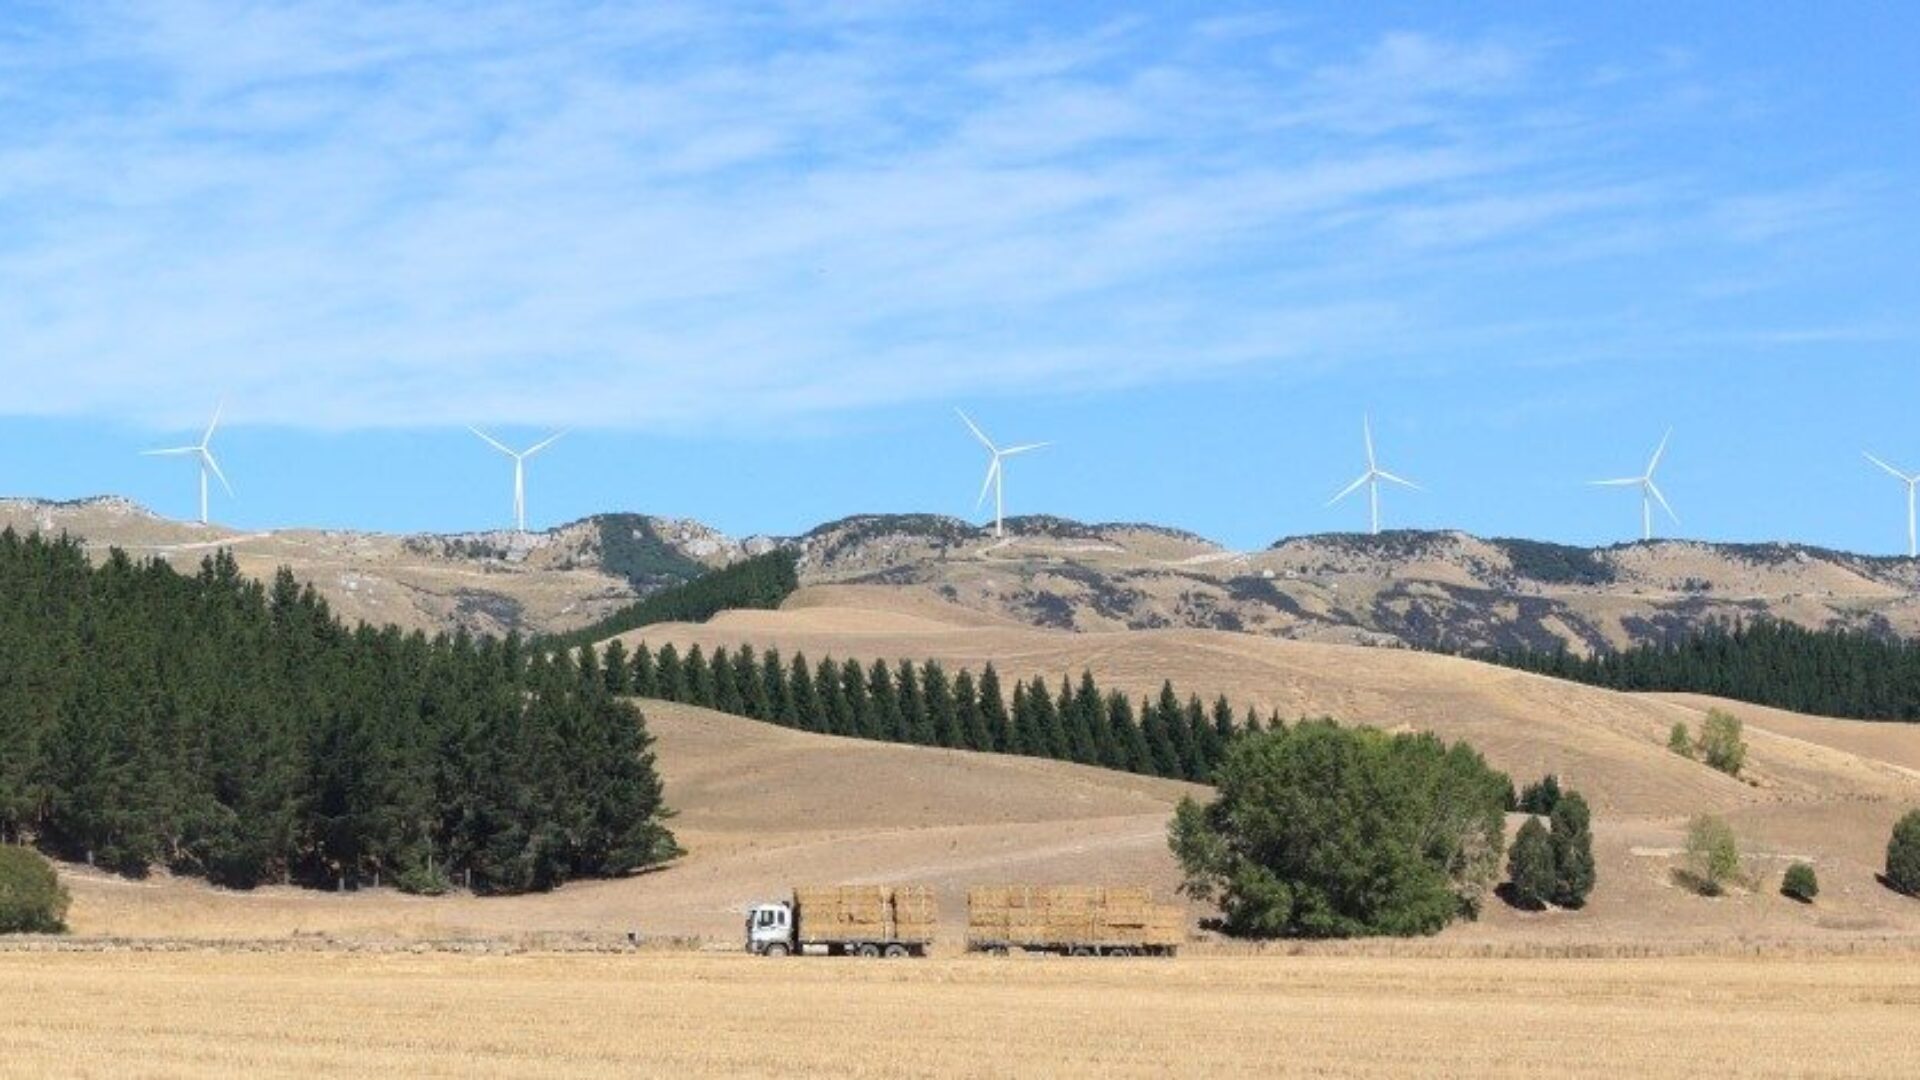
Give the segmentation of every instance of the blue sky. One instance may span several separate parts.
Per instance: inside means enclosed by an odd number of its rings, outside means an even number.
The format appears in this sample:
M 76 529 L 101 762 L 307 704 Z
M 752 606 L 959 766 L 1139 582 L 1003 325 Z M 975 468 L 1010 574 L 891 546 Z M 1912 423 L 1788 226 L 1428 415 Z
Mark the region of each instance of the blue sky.
M 525 443 L 563 425 L 576 431 L 529 466 L 530 518 L 545 525 L 608 509 L 695 516 L 735 533 L 790 532 L 851 512 L 971 512 L 984 460 L 951 411 L 964 405 L 998 438 L 1059 444 L 1012 464 L 1008 511 L 1172 523 L 1239 546 L 1364 524 L 1362 504 L 1322 505 L 1361 469 L 1360 417 L 1372 413 L 1384 461 L 1428 490 L 1387 494 L 1386 524 L 1601 543 L 1637 533 L 1636 498 L 1580 481 L 1637 472 L 1668 425 L 1676 432 L 1661 478 L 1689 536 L 1903 549 L 1903 494 L 1860 450 L 1920 471 L 1920 272 L 1920 18 L 1907 5 L 1154 5 L 660 4 L 0 3 L 0 491 L 54 497 L 120 492 L 178 517 L 194 511 L 191 467 L 135 451 L 190 441 L 221 398 L 229 420 L 215 445 L 239 495 L 213 503 L 223 523 L 457 531 L 506 521 L 511 466 L 464 431 L 473 422 Z

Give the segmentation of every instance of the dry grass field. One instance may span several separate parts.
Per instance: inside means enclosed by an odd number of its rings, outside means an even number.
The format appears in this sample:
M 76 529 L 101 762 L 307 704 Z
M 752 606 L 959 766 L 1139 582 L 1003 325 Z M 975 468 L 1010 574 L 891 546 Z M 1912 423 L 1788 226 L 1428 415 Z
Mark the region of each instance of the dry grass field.
M 1920 1010 L 1920 966 L 1911 958 L 1793 960 L 1533 961 L 1265 957 L 1129 961 L 938 959 L 926 961 L 762 960 L 741 956 L 511 957 L 192 954 L 0 954 L 2 1071 L 21 1076 L 790 1076 L 1274 1076 L 1909 1076 L 1920 1074 L 1920 1045 L 1911 1028 Z

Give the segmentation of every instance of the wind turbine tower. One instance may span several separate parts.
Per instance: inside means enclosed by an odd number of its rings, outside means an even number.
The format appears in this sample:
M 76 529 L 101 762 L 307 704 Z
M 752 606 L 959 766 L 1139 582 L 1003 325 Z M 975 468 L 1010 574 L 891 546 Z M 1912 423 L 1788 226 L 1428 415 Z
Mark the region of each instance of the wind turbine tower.
M 1677 526 L 1680 520 L 1654 481 L 1654 475 L 1663 457 L 1672 433 L 1669 429 L 1650 460 L 1646 470 L 1642 476 L 1590 482 L 1595 486 L 1637 487 L 1641 490 L 1643 506 L 1643 540 L 1652 540 L 1652 505 L 1656 500 Z
M 976 506 L 983 504 L 989 491 L 993 492 L 995 504 L 994 535 L 998 539 L 1004 536 L 1003 522 L 1004 508 L 1004 459 L 1052 445 L 1046 442 L 1019 445 L 1003 449 L 996 446 L 963 410 L 955 410 L 972 433 L 990 454 L 990 461 Z
M 513 509 L 516 531 L 526 533 L 525 490 L 525 464 L 527 460 L 553 444 L 568 432 L 563 430 L 522 451 L 514 451 L 476 426 L 469 429 L 478 437 L 514 461 Z
M 1916 533 L 1916 486 L 1920 486 L 1920 474 L 1907 474 L 1870 453 L 1865 453 L 1865 457 L 1880 468 L 1903 482 L 1907 487 L 1908 508 L 1909 558 L 1920 557 L 1920 533 Z
M 199 522 L 204 525 L 209 523 L 209 474 L 217 478 L 230 497 L 234 496 L 233 490 L 211 451 L 210 444 L 221 417 L 224 406 L 222 402 L 218 407 L 200 442 L 189 446 L 143 451 L 143 456 L 190 456 L 196 459 L 199 467 Z
M 1363 486 L 1369 487 L 1370 517 L 1371 535 L 1379 535 L 1380 529 L 1379 485 L 1383 480 L 1414 490 L 1422 490 L 1418 485 L 1379 467 L 1371 434 L 1370 417 L 1363 417 L 1363 435 L 1366 449 L 1367 469 L 1361 476 L 1326 503 L 1329 507 L 1341 501 Z

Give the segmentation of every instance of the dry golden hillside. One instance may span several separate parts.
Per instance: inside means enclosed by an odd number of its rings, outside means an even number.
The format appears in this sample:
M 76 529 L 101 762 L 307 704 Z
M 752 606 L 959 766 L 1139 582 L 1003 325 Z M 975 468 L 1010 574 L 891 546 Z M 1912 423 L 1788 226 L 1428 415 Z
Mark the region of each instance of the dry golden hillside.
M 1890 826 L 1906 808 L 1920 806 L 1920 776 L 1909 763 L 1920 753 L 1920 727 L 1839 723 L 1735 705 L 1748 725 L 1749 767 L 1739 780 L 1668 752 L 1664 741 L 1675 720 L 1696 724 L 1706 709 L 1701 701 L 1620 694 L 1448 657 L 1399 650 L 1293 642 L 1231 633 L 1183 630 L 1069 633 L 992 623 L 969 611 L 943 611 L 929 598 L 882 588 L 839 587 L 831 591 L 803 590 L 780 612 L 728 612 L 703 625 L 658 625 L 626 636 L 629 643 L 775 647 L 810 658 L 929 659 L 975 670 L 992 661 L 1004 676 L 1059 678 L 1088 669 L 1104 683 L 1145 695 L 1170 678 L 1182 692 L 1229 695 L 1236 703 L 1289 716 L 1330 715 L 1349 723 L 1429 731 L 1470 742 L 1522 783 L 1552 771 L 1588 796 L 1595 808 L 1603 884 L 1588 912 L 1534 918 L 1496 908 L 1483 923 L 1448 932 L 1463 938 L 1514 933 L 1652 939 L 1717 935 L 1908 934 L 1920 932 L 1920 905 L 1886 891 L 1875 881 Z M 1727 816 L 1740 830 L 1759 889 L 1715 902 L 1676 889 L 1671 878 L 1688 817 L 1705 811 Z M 1773 895 L 1786 863 L 1801 856 L 1815 862 L 1827 891 L 1812 910 Z

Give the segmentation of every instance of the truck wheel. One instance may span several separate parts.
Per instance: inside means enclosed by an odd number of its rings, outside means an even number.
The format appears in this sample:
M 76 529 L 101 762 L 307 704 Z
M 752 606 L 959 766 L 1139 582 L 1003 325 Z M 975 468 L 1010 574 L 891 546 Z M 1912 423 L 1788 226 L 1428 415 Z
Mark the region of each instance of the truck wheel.
M 784 957 L 788 955 L 790 951 L 787 945 L 783 943 L 773 943 L 766 946 L 761 955 L 768 957 Z
M 1085 957 L 1094 955 L 1093 950 L 1084 946 L 1074 946 L 1069 951 L 1069 955 L 1077 957 Z
M 857 946 L 857 954 L 863 958 L 876 958 L 881 955 L 880 948 L 876 945 L 872 943 L 865 943 Z
M 888 958 L 900 958 L 905 957 L 909 954 L 906 946 L 896 943 L 886 946 L 884 955 Z
M 1133 955 L 1133 950 L 1125 946 L 1116 946 L 1108 949 L 1106 955 L 1113 957 L 1127 957 Z

